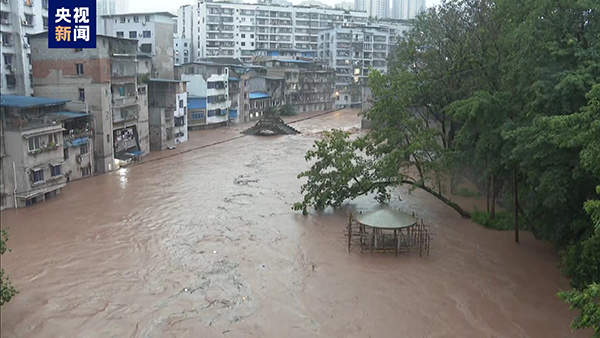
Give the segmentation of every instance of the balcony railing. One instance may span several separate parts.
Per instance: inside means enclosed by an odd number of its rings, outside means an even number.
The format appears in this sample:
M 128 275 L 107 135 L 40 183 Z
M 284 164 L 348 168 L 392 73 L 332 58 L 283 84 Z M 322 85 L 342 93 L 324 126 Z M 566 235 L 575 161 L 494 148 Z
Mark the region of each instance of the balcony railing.
M 64 140 L 65 142 L 69 142 L 79 138 L 89 137 L 89 138 L 93 137 L 93 131 L 89 130 L 74 130 L 72 134 L 70 134 L 64 135 Z
M 137 96 L 131 96 L 129 97 L 113 97 L 112 102 L 113 106 L 116 107 L 135 105 L 138 101 L 138 100 Z

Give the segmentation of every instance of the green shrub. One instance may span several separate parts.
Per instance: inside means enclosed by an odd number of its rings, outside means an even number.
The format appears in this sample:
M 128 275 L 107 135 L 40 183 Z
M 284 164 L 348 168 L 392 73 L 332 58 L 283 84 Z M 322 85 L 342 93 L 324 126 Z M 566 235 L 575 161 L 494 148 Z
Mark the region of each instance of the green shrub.
M 501 230 L 514 230 L 514 223 L 513 214 L 506 212 L 496 212 L 495 219 L 492 220 L 489 212 L 476 210 L 471 213 L 471 217 L 473 221 L 485 227 L 490 229 Z

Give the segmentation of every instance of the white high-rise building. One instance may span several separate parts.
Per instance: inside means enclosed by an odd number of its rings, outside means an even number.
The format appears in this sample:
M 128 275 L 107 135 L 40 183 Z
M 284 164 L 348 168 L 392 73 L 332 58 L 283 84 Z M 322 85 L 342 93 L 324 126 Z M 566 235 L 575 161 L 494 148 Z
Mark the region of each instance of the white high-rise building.
M 368 20 L 368 14 L 363 12 L 350 12 L 339 9 L 309 8 L 299 7 L 286 7 L 258 4 L 247 4 L 208 2 L 200 2 L 194 6 L 183 6 L 178 12 L 178 30 L 182 37 L 191 38 L 191 56 L 190 61 L 213 57 L 230 57 L 239 58 L 244 61 L 250 61 L 253 56 L 293 56 L 316 57 L 319 31 L 352 23 L 366 24 Z
M 103 15 L 120 14 L 124 14 L 129 12 L 129 0 L 96 0 L 97 12 L 97 16 Z
M 31 52 L 27 35 L 38 33 L 48 29 L 48 0 L 16 0 L 6 1 L 2 0 L 0 3 L 0 28 L 2 45 L 1 49 L 2 55 L 0 67 L 1 76 L 0 83 L 0 92 L 3 94 L 9 94 L 29 96 L 33 94 L 33 85 L 31 69 Z
M 414 19 L 422 12 L 426 10 L 426 0 L 392 0 L 392 18 L 395 19 L 407 20 Z
M 390 11 L 390 0 L 354 0 L 354 11 L 366 11 L 369 17 L 384 19 L 383 18 L 391 18 Z

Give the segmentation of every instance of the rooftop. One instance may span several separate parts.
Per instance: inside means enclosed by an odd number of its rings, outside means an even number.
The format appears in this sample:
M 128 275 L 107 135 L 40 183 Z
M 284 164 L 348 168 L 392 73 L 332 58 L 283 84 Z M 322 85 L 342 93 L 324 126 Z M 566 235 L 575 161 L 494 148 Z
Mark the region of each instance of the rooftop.
M 285 78 L 283 77 L 267 76 L 260 76 L 258 77 L 263 78 L 269 80 L 285 80 Z
M 172 14 L 172 13 L 164 11 L 165 12 L 141 12 L 131 13 L 115 14 L 111 14 L 101 15 L 101 17 L 117 17 L 124 16 L 143 15 L 161 15 L 171 17 L 177 17 L 177 15 Z
M 259 92 L 253 92 L 249 93 L 249 99 L 259 99 L 270 98 L 271 96 L 265 93 Z
M 276 61 L 290 63 L 298 63 L 307 64 L 314 63 L 311 61 L 302 60 L 284 59 L 274 59 L 271 61 Z
M 129 41 L 138 43 L 136 42 L 139 40 L 135 39 L 123 38 L 112 36 L 100 34 L 96 34 L 97 37 L 101 37 L 111 39 L 122 41 Z M 38 33 L 32 34 L 27 34 L 28 37 L 40 37 L 46 35 L 48 35 L 48 31 L 43 31 Z
M 149 81 L 151 82 L 155 82 L 172 83 L 189 82 L 191 81 L 183 80 L 166 79 L 160 78 L 150 78 Z
M 37 107 L 58 105 L 70 102 L 70 100 L 48 98 L 42 97 L 23 96 L 17 95 L 0 95 L 0 106 L 4 107 L 17 108 L 30 108 Z

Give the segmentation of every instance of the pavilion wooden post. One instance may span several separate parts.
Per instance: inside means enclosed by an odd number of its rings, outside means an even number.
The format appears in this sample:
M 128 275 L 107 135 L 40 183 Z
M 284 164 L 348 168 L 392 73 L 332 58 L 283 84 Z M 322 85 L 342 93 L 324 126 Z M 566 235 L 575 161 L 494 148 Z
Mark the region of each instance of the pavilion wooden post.
M 398 236 L 397 233 L 397 229 L 394 229 L 394 236 L 396 244 L 395 253 L 396 257 L 398 256 L 399 242 Z
M 371 235 L 371 255 L 373 255 L 375 246 L 375 229 L 370 229 L 372 230 Z
M 352 230 L 352 217 L 353 217 L 352 213 L 350 213 L 348 225 L 348 253 L 350 252 L 351 248 Z

